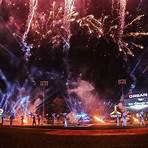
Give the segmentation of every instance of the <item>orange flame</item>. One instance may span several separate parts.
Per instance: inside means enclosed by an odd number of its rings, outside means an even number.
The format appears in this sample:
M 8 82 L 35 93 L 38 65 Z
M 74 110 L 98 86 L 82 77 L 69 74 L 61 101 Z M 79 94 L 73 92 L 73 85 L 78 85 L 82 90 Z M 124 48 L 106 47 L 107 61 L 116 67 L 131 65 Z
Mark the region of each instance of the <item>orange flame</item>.
M 96 116 L 94 116 L 94 119 L 99 122 L 101 123 L 105 123 L 106 122 L 102 119 Z

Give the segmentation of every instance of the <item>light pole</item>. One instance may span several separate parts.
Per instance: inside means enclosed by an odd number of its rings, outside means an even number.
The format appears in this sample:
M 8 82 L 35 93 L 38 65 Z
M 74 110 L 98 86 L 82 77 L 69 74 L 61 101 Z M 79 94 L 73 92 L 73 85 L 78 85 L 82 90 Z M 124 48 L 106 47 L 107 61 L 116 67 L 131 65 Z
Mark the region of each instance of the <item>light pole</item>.
M 44 106 L 45 98 L 45 89 L 48 85 L 48 81 L 46 80 L 42 81 L 40 81 L 40 86 L 42 87 L 43 97 L 43 109 L 42 116 L 43 122 L 44 124 L 45 111 L 45 104 Z

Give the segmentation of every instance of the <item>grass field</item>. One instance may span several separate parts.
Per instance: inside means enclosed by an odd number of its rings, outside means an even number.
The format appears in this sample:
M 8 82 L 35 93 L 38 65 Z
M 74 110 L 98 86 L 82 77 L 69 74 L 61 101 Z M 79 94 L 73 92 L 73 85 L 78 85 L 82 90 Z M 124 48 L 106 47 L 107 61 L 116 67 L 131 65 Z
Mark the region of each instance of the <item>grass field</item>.
M 135 135 L 137 134 L 130 134 L 130 130 L 128 134 L 120 135 L 114 135 L 110 134 L 106 135 L 101 135 L 101 133 L 107 132 L 107 129 L 103 129 L 98 131 L 96 130 L 90 131 L 95 133 L 89 134 L 90 130 L 88 129 L 84 130 L 68 129 L 70 130 L 60 129 L 56 129 L 58 130 L 45 128 L 44 129 L 40 128 L 22 128 L 16 127 L 18 128 L 10 127 L 2 127 L 4 128 L 0 128 L 0 148 L 118 148 L 147 148 L 148 146 L 148 133 Z M 70 135 L 66 135 L 68 131 L 72 131 Z M 59 131 L 60 130 L 63 134 L 58 135 Z M 77 135 L 72 135 L 73 132 L 77 133 Z M 82 132 L 85 132 L 86 134 L 81 135 Z M 52 133 L 54 130 L 55 134 L 49 134 Z M 136 128 L 135 131 L 136 133 Z M 117 132 L 119 131 L 114 131 Z

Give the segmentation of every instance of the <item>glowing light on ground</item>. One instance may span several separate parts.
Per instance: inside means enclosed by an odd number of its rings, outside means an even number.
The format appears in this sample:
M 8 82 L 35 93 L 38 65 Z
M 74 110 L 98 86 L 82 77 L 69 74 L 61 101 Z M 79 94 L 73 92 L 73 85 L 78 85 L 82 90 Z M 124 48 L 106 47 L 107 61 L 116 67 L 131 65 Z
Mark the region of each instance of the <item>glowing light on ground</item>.
M 94 118 L 97 122 L 104 123 L 106 122 L 102 119 L 96 116 L 94 116 Z
M 132 117 L 135 123 L 139 123 L 139 120 L 137 118 L 133 117 Z

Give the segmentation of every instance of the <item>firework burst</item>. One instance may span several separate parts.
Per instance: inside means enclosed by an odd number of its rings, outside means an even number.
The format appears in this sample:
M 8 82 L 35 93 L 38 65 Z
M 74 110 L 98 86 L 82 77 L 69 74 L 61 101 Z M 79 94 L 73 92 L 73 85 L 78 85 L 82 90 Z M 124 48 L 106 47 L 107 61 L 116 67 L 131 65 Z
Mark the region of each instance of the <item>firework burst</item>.
M 134 42 L 136 38 L 142 38 L 143 36 L 147 36 L 148 34 L 147 32 L 141 31 L 141 26 L 138 26 L 140 21 L 142 21 L 142 20 L 144 16 L 145 15 L 141 14 L 129 21 L 129 14 L 126 10 L 127 4 L 127 0 L 122 0 L 118 1 L 116 0 L 112 0 L 112 11 L 114 11 L 116 12 L 111 15 L 107 16 L 104 15 L 100 18 L 96 18 L 92 15 L 89 15 L 79 19 L 77 22 L 79 24 L 80 28 L 87 28 L 87 32 L 84 32 L 90 35 L 89 38 L 91 38 L 91 36 L 94 36 L 98 38 L 98 39 L 102 37 L 106 38 L 107 40 L 111 38 L 112 38 L 113 42 L 118 45 L 119 52 L 123 53 L 125 55 L 129 55 L 134 56 L 134 49 L 137 48 L 142 49 L 144 48 L 143 45 L 138 44 Z M 130 32 L 131 28 L 135 28 L 136 25 L 136 31 L 131 31 Z
M 133 24 L 135 25 L 139 22 L 141 21 L 144 16 L 145 15 L 139 15 L 131 21 L 129 22 L 126 21 L 126 17 L 128 13 L 126 12 L 127 0 L 121 0 L 117 3 L 119 3 L 119 8 L 117 8 L 119 15 L 119 24 L 117 28 L 119 33 L 118 35 L 118 39 L 116 40 L 118 44 L 119 48 L 119 51 L 124 53 L 126 55 L 130 55 L 134 56 L 133 50 L 135 47 L 138 48 L 142 49 L 145 48 L 141 45 L 137 44 L 133 42 L 130 42 L 129 44 L 128 37 L 133 37 L 133 38 L 145 36 L 148 34 L 145 32 L 141 32 L 140 30 L 135 32 L 130 32 L 129 33 L 128 28 L 133 26 Z
M 48 43 L 52 44 L 53 48 L 59 47 L 62 44 L 64 44 L 64 47 L 68 49 L 70 48 L 69 41 L 71 36 L 70 25 L 73 20 L 74 22 L 78 14 L 78 13 L 73 10 L 74 8 L 74 0 L 65 0 L 65 1 L 64 5 L 60 5 L 60 4 L 53 1 L 50 11 L 38 13 L 34 19 L 32 24 L 31 29 L 33 33 L 33 45 L 37 47 L 40 47 L 44 40 L 45 42 L 45 39 Z M 34 44 L 37 42 L 38 42 L 38 44 Z

